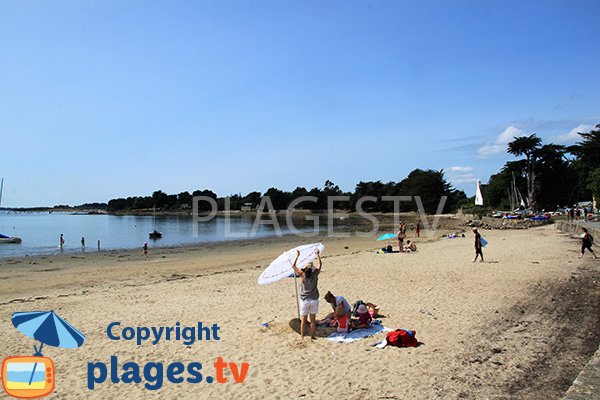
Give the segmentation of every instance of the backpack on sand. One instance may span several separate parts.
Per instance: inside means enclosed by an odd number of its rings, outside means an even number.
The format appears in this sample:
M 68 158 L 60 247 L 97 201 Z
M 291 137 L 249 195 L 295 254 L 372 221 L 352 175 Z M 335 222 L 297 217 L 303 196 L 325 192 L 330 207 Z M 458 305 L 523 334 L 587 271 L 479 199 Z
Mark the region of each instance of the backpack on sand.
M 412 330 L 408 331 L 403 329 L 398 329 L 387 333 L 386 340 L 387 344 L 392 346 L 403 347 L 416 347 L 420 344 L 416 338 L 416 331 Z

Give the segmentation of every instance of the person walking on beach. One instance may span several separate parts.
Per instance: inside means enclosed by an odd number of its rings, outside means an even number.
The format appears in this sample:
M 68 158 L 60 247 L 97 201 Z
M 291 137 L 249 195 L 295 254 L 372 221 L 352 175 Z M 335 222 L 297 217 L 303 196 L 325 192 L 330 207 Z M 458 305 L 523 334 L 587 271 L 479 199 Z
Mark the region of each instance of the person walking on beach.
M 300 313 L 301 317 L 300 328 L 301 339 L 304 339 L 304 334 L 308 316 L 310 316 L 310 327 L 311 339 L 315 339 L 316 323 L 316 315 L 318 312 L 319 300 L 318 283 L 318 279 L 322 266 L 322 262 L 319 251 L 317 249 L 316 253 L 318 260 L 318 266 L 316 269 L 311 261 L 301 271 L 297 266 L 297 262 L 300 255 L 300 251 L 297 251 L 297 256 L 293 263 L 292 267 L 297 276 L 302 278 L 300 297 Z
M 479 255 L 481 257 L 480 261 L 484 263 L 484 259 L 483 255 L 482 250 L 481 236 L 477 229 L 478 228 L 473 227 L 473 232 L 475 236 L 475 240 L 474 244 L 475 250 L 475 257 L 473 260 L 475 263 Z
M 420 222 L 417 222 L 415 228 L 415 238 L 419 238 L 420 236 Z
M 85 253 L 85 239 L 83 236 L 81 239 L 81 243 L 82 253 Z
M 148 255 L 148 244 L 146 241 L 143 246 L 143 256 L 147 257 Z
M 60 234 L 59 245 L 60 248 L 62 249 L 64 245 L 65 241 L 64 240 L 63 234 Z
M 97 243 L 97 248 L 99 252 L 100 250 L 100 241 L 98 238 Z
M 586 249 L 588 249 L 590 253 L 591 252 L 594 257 L 594 259 L 598 259 L 594 252 L 592 248 L 593 240 L 593 236 L 588 232 L 587 228 L 583 227 L 581 227 L 582 232 L 583 230 L 582 241 L 581 253 L 579 257 L 580 258 L 582 258 Z

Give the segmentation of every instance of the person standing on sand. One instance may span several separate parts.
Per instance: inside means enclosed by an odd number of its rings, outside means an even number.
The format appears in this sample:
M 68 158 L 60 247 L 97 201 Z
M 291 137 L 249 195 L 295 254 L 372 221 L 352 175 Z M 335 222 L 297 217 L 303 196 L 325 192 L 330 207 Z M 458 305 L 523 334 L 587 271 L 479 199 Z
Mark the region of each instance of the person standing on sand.
M 148 255 L 148 244 L 146 241 L 143 246 L 143 256 L 147 257 Z
M 297 276 L 302 278 L 300 297 L 300 313 L 301 317 L 300 328 L 301 339 L 304 339 L 305 328 L 308 316 L 310 316 L 310 327 L 311 339 L 315 339 L 316 323 L 316 315 L 318 312 L 319 300 L 318 283 L 318 279 L 322 266 L 322 262 L 319 251 L 317 249 L 316 253 L 318 260 L 318 267 L 314 269 L 313 262 L 308 263 L 301 271 L 296 265 L 301 252 L 297 251 L 297 256 L 293 263 L 292 267 Z
M 472 262 L 476 262 L 478 256 L 481 256 L 481 262 L 484 262 L 484 259 L 482 251 L 481 236 L 476 227 L 473 228 L 473 232 L 475 235 L 475 244 L 474 242 L 475 250 L 475 257 Z
M 81 241 L 82 253 L 85 253 L 85 238 L 83 237 L 82 236 Z
M 59 245 L 60 248 L 62 249 L 64 245 L 65 241 L 64 240 L 63 234 L 60 234 Z
M 418 238 L 420 237 L 420 222 L 417 222 L 415 228 L 415 237 Z
M 579 257 L 580 258 L 582 258 L 586 249 L 588 249 L 590 253 L 591 252 L 594 257 L 594 259 L 598 259 L 594 252 L 592 248 L 593 240 L 593 238 L 585 227 L 581 227 L 582 232 L 583 230 L 582 242 L 581 253 Z
M 400 223 L 398 232 L 397 233 L 397 237 L 399 248 L 399 253 L 402 253 L 404 248 L 403 245 L 404 238 L 406 237 L 406 228 L 405 224 L 401 223 Z

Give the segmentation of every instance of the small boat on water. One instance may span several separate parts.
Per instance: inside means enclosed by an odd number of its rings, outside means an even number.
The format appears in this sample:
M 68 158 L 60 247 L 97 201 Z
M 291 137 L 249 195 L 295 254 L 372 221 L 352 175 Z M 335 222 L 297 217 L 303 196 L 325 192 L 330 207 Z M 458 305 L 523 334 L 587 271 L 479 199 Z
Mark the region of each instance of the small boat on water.
M 150 240 L 151 239 L 158 239 L 162 238 L 162 232 L 156 231 L 158 230 L 153 230 L 153 232 L 149 233 Z
M 17 243 L 17 244 L 22 242 L 22 239 L 17 237 L 12 237 L 1 234 L 0 235 L 0 244 L 7 243 Z
M 162 232 L 157 231 L 156 228 L 156 215 L 155 206 L 153 206 L 153 230 L 150 234 L 149 232 L 149 238 L 154 240 L 162 238 Z
M 4 235 L 0 233 L 0 244 L 17 243 L 17 244 L 22 242 L 21 238 Z M 3 187 L 3 178 L 0 182 L 0 206 L 1 206 Z

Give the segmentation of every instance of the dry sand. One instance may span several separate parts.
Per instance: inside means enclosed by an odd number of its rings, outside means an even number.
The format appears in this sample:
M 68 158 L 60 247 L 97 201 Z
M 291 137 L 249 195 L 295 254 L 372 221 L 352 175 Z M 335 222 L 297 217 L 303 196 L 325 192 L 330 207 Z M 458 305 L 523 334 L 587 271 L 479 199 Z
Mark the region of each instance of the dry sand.
M 76 255 L 0 260 L 0 356 L 32 354 L 33 341 L 19 333 L 10 322 L 12 312 L 53 309 L 88 336 L 83 348 L 73 350 L 45 347 L 45 355 L 53 359 L 56 366 L 56 395 L 64 399 L 155 398 L 168 399 L 241 398 L 245 399 L 332 398 L 359 399 L 484 399 L 559 399 L 598 346 L 600 313 L 600 262 L 589 259 L 577 260 L 578 243 L 548 227 L 516 231 L 483 231 L 490 243 L 485 249 L 486 263 L 470 263 L 473 256 L 472 234 L 457 239 L 417 240 L 419 251 L 412 254 L 373 254 L 378 245 L 373 238 L 322 239 L 326 247 L 323 270 L 319 282 L 321 298 L 327 290 L 343 295 L 351 302 L 360 299 L 380 304 L 386 327 L 415 329 L 423 345 L 417 348 L 388 348 L 381 350 L 370 346 L 384 338 L 383 334 L 348 344 L 333 343 L 322 337 L 301 341 L 294 330 L 296 309 L 292 279 L 260 287 L 255 281 L 264 267 L 284 250 L 307 240 L 291 237 L 188 248 L 158 250 L 144 260 L 139 251 L 89 254 L 83 259 Z M 118 356 L 119 362 L 134 361 L 142 366 L 149 362 L 203 362 L 203 373 L 214 376 L 212 364 L 216 358 L 251 364 L 244 384 L 170 383 L 166 379 L 160 391 L 147 391 L 142 384 L 102 383 L 93 392 L 87 389 L 86 369 L 88 362 L 100 361 L 108 363 L 112 354 Z M 123 326 L 195 326 L 199 321 L 220 326 L 221 341 L 202 341 L 188 347 L 176 341 L 136 346 L 134 342 L 108 340 L 105 329 L 111 321 L 120 321 Z M 329 312 L 329 306 L 321 299 L 320 316 Z M 268 329 L 259 324 L 269 321 Z

